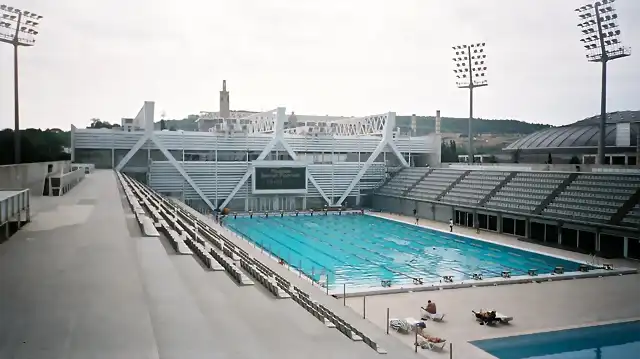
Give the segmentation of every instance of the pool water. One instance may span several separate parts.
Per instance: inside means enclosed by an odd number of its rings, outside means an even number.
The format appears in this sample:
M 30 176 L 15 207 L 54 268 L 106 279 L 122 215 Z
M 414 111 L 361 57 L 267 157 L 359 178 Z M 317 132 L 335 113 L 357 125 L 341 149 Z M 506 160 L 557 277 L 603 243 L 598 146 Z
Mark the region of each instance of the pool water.
M 499 359 L 635 359 L 640 358 L 640 321 L 622 323 L 588 327 L 518 336 L 477 341 L 471 343 Z
M 556 266 L 563 266 L 566 272 L 578 270 L 579 263 L 480 241 L 450 233 L 437 231 L 372 216 L 356 214 L 304 215 L 280 215 L 227 218 L 226 226 L 296 268 L 301 268 L 303 272 L 317 281 L 328 281 L 330 289 L 341 288 L 344 282 L 349 288 L 360 287 L 379 287 L 382 280 L 391 281 L 392 286 L 413 283 L 414 278 L 420 278 L 424 283 L 439 282 L 443 276 L 451 276 L 454 282 L 472 278 L 474 273 L 482 274 L 483 278 L 500 277 L 503 271 L 510 271 L 512 276 L 526 275 L 529 269 L 538 269 L 538 274 L 551 273 Z

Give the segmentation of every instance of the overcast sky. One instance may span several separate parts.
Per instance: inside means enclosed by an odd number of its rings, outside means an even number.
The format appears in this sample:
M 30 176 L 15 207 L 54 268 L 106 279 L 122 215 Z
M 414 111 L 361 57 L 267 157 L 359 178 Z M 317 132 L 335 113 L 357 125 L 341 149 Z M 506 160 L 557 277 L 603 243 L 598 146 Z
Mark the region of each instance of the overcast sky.
M 486 41 L 490 85 L 475 92 L 475 116 L 486 118 L 510 118 L 558 125 L 570 123 L 599 112 L 600 65 L 585 61 L 575 8 L 584 3 L 579 0 L 321 0 L 160 0 L 4 0 L 10 4 L 44 15 L 35 47 L 21 48 L 20 57 L 22 127 L 53 127 L 86 126 L 92 117 L 112 122 L 135 115 L 145 100 L 156 101 L 156 119 L 163 110 L 169 118 L 180 118 L 203 110 L 218 111 L 218 91 L 226 78 L 233 110 L 268 110 L 281 106 L 300 114 L 358 116 L 394 111 L 400 115 L 433 115 L 439 108 L 444 116 L 468 116 L 468 92 L 455 88 L 451 45 Z M 640 109 L 640 53 L 610 64 L 608 108 L 612 110 Z M 0 128 L 13 127 L 12 48 L 0 43 Z M 640 0 L 617 0 L 623 43 L 640 50 Z

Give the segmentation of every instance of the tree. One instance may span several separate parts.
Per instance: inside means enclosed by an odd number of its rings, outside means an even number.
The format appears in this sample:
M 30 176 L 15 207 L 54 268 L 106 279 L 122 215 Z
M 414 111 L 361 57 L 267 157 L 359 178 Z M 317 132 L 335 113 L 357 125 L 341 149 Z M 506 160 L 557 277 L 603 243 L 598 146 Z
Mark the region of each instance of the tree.
M 110 123 L 106 121 L 102 121 L 98 118 L 93 118 L 90 120 L 91 124 L 86 128 L 96 129 L 105 128 L 110 129 L 118 127 L 122 127 L 120 125 L 116 124 L 110 124 Z
M 441 144 L 441 162 L 458 162 L 458 156 L 456 148 L 456 144 L 455 141 L 451 140 L 448 145 L 444 140 Z
M 64 152 L 64 148 L 70 146 L 70 133 L 62 131 L 58 129 L 51 129 L 43 130 L 29 128 L 31 129 L 21 130 L 21 161 L 25 163 L 70 160 L 70 155 Z M 0 132 L 0 165 L 14 164 L 14 130 L 7 129 Z

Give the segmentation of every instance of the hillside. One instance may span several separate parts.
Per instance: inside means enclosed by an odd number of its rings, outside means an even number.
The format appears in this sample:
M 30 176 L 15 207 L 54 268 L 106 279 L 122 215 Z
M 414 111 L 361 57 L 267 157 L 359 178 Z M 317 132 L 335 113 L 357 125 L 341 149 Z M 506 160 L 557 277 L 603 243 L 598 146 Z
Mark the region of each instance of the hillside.
M 551 127 L 550 125 L 537 124 L 533 124 L 515 120 L 498 120 L 476 119 L 474 122 L 473 131 L 477 134 L 492 134 L 509 135 L 522 134 L 527 135 L 543 129 Z M 459 118 L 443 117 L 441 124 L 441 132 L 446 133 L 455 133 L 467 135 L 468 129 L 468 118 Z M 164 128 L 188 131 L 197 131 L 196 117 L 192 115 L 187 118 L 180 120 L 165 120 L 166 124 Z M 435 131 L 435 117 L 431 116 L 417 116 L 417 136 L 424 135 Z M 401 132 L 406 133 L 410 131 L 411 127 L 411 116 L 396 116 L 396 122 Z M 160 122 L 156 122 L 156 129 L 160 130 Z
M 533 124 L 521 121 L 513 120 L 501 120 L 475 119 L 473 123 L 473 132 L 476 134 L 492 134 L 501 135 L 530 134 L 543 129 L 551 127 L 550 125 L 538 124 Z M 441 133 L 458 133 L 466 136 L 468 133 L 468 118 L 463 118 L 441 117 Z M 416 125 L 417 135 L 424 135 L 435 131 L 435 116 L 417 116 Z M 411 127 L 411 116 L 397 116 L 396 119 L 397 126 L 401 128 L 401 132 L 408 132 Z

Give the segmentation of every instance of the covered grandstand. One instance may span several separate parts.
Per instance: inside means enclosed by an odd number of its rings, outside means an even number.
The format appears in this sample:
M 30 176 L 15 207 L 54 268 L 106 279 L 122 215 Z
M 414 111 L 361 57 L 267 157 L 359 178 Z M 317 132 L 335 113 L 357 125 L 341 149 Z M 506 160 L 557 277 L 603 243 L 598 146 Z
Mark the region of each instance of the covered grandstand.
M 398 173 L 384 185 L 375 191 L 373 207 L 382 211 L 410 215 L 416 210 L 418 217 L 443 222 L 453 219 L 456 225 L 509 234 L 519 238 L 606 257 L 631 258 L 640 259 L 640 204 L 640 173 L 574 172 L 532 171 L 526 169 L 472 166 L 468 169 L 452 168 L 406 168 Z
M 520 139 L 507 146 L 504 151 L 511 153 L 518 152 L 521 162 L 536 162 L 541 163 L 547 160 L 550 153 L 555 163 L 568 163 L 574 155 L 584 164 L 594 163 L 598 145 L 599 124 L 600 116 L 594 116 L 569 125 L 542 130 Z M 640 111 L 620 111 L 608 113 L 605 140 L 605 163 L 617 165 L 637 165 L 640 154 L 640 145 L 639 141 Z

